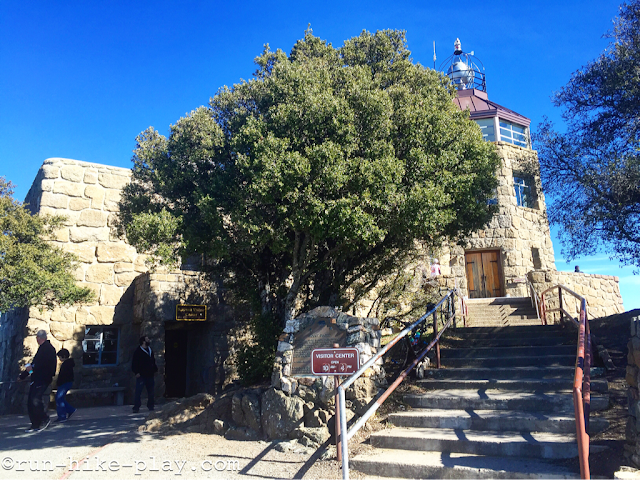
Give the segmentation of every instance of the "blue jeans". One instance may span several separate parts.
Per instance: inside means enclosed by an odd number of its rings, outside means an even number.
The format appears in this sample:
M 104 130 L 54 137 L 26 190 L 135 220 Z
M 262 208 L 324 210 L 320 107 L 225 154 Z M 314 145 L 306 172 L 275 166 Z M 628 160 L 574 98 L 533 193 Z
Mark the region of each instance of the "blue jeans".
M 147 377 L 141 376 L 136 378 L 136 386 L 133 409 L 138 410 L 141 405 L 141 396 L 143 387 L 146 387 L 147 393 L 147 406 L 149 410 L 154 410 L 154 376 Z
M 73 382 L 69 382 L 62 385 L 58 386 L 56 394 L 56 403 L 58 419 L 61 420 L 66 419 L 68 415 L 73 414 L 77 409 L 70 405 L 66 399 L 66 394 L 71 388 Z

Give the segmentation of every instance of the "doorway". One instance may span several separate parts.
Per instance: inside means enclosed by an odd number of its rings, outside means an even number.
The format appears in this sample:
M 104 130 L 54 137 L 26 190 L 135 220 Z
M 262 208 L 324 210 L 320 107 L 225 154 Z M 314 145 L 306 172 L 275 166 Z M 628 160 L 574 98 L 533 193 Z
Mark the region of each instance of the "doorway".
M 494 251 L 470 252 L 466 252 L 465 257 L 467 282 L 469 298 L 488 298 L 501 296 L 502 290 L 502 284 L 500 272 L 500 250 L 492 250 Z
M 186 396 L 187 374 L 187 355 L 188 333 L 187 329 L 165 329 L 165 396 L 171 398 L 181 398 Z

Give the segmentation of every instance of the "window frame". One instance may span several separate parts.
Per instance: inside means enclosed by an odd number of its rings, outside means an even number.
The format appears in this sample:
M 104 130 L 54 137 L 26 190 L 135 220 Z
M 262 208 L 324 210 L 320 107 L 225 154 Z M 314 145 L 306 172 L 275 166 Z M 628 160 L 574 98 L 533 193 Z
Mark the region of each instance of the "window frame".
M 530 140 L 528 131 L 528 127 L 511 122 L 500 118 L 498 122 L 499 134 L 500 140 L 523 148 L 530 148 Z M 520 128 L 523 131 L 519 131 Z
M 85 337 L 82 341 L 83 361 L 83 367 L 89 368 L 104 367 L 111 367 L 119 365 L 120 335 L 120 328 L 110 325 L 84 325 L 85 332 L 84 330 Z M 111 350 L 104 352 L 104 341 L 105 343 L 104 335 L 107 329 L 116 331 L 115 359 L 115 363 L 102 363 L 102 357 L 103 353 L 113 353 Z M 87 354 L 86 345 L 90 342 L 97 343 L 98 363 L 85 364 L 85 357 Z M 99 329 L 99 338 L 91 338 L 87 339 L 86 336 L 88 332 L 88 329 Z
M 514 193 L 516 200 L 516 205 L 519 207 L 534 209 L 536 208 L 536 191 L 534 177 L 518 172 L 513 172 L 513 181 Z M 525 189 L 529 190 L 528 195 L 525 190 Z M 518 182 L 519 179 L 522 183 Z

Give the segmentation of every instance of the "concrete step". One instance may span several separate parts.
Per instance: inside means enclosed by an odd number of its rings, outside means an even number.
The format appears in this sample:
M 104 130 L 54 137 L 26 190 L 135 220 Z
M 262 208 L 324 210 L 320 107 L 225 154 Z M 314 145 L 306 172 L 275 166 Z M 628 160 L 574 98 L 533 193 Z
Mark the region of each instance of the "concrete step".
M 539 379 L 533 378 L 511 379 L 427 379 L 417 381 L 417 385 L 424 390 L 465 389 L 490 389 L 511 390 L 543 392 L 551 392 L 561 390 L 571 390 L 573 386 L 573 379 L 569 377 L 565 378 Z M 592 379 L 590 385 L 592 392 L 597 392 L 606 393 L 608 390 L 608 382 L 604 379 Z
M 414 408 L 449 409 L 463 410 L 468 409 L 505 410 L 512 410 L 565 413 L 573 414 L 573 399 L 571 391 L 556 393 L 539 393 L 523 391 L 513 391 L 490 389 L 476 391 L 464 389 L 448 389 L 446 390 L 434 390 L 426 394 L 409 394 L 403 396 L 404 402 Z M 609 403 L 609 394 L 599 395 L 593 394 L 591 398 L 591 412 L 606 409 Z
M 484 326 L 486 327 L 460 327 L 452 331 L 458 336 L 467 337 L 471 336 L 476 337 L 489 337 L 493 338 L 502 337 L 506 337 L 527 338 L 531 336 L 547 336 L 557 334 L 566 334 L 566 329 L 559 325 L 529 325 L 527 326 L 501 327 Z
M 474 367 L 506 367 L 561 366 L 569 366 L 575 364 L 575 354 L 571 355 L 546 355 L 522 357 L 506 357 L 500 356 L 484 357 L 462 358 L 447 358 L 443 352 L 442 357 L 442 365 L 449 368 Z
M 531 357 L 543 355 L 548 356 L 573 355 L 575 360 L 577 345 L 553 345 L 542 348 L 539 346 L 525 346 L 519 345 L 517 346 L 504 346 L 498 347 L 494 346 L 488 347 L 456 348 L 445 348 L 441 349 L 441 354 L 443 359 L 461 358 L 480 358 L 503 357 Z
M 548 433 L 540 433 L 494 432 L 439 428 L 411 428 L 397 427 L 376 432 L 371 435 L 370 440 L 372 446 L 380 448 L 426 451 L 453 452 L 479 455 L 554 459 L 571 458 L 576 457 L 578 453 L 575 435 Z
M 511 478 L 522 479 L 559 479 L 580 478 L 579 470 L 556 464 L 551 461 L 536 459 L 526 459 L 482 456 L 462 453 L 423 452 L 394 449 L 377 449 L 372 453 L 359 455 L 350 460 L 350 465 L 364 474 L 385 477 L 412 478 L 507 479 Z
M 478 367 L 444 368 L 438 369 L 432 368 L 425 370 L 426 379 L 467 379 L 488 380 L 511 379 L 573 379 L 575 367 L 573 366 L 533 366 L 511 367 L 499 366 L 501 367 Z
M 475 338 L 477 337 L 455 338 L 455 332 L 441 339 L 442 344 L 456 348 L 490 347 L 515 346 L 543 346 L 564 345 L 568 344 L 572 345 L 576 348 L 576 340 L 559 335 L 537 336 L 531 336 L 523 338 L 519 337 L 501 337 L 497 338 L 485 337 Z
M 466 299 L 467 306 L 488 305 L 500 305 L 531 304 L 531 301 L 530 297 L 492 297 L 490 298 L 484 298 Z
M 504 410 L 464 410 L 442 409 L 413 409 L 409 411 L 393 413 L 389 417 L 389 422 L 398 427 L 443 428 L 483 431 L 539 432 L 575 434 L 575 420 L 574 415 L 535 412 Z M 609 423 L 606 419 L 595 417 L 590 417 L 590 434 L 592 435 L 603 431 L 609 427 Z

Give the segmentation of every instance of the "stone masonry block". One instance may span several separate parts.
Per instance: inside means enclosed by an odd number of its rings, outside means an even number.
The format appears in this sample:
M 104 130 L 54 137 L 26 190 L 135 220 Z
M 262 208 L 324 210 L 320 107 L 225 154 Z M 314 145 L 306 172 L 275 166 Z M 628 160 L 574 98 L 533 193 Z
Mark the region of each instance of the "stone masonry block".
M 113 324 L 115 310 L 115 306 L 92 306 L 88 308 L 90 313 L 94 318 L 94 325 L 109 325 Z
M 53 193 L 66 195 L 72 197 L 82 197 L 84 193 L 84 186 L 81 184 L 71 182 L 62 180 L 56 180 L 53 189 Z
M 86 278 L 85 278 L 87 282 L 105 284 L 112 284 L 114 275 L 113 266 L 109 264 L 96 264 L 88 266 L 86 274 Z
M 70 165 L 65 165 L 60 170 L 61 177 L 66 180 L 73 182 L 82 182 L 84 175 L 84 168 L 80 166 Z
M 77 221 L 77 226 L 80 227 L 84 226 L 89 227 L 102 227 L 106 226 L 108 213 L 96 210 L 88 210 L 83 210 L 80 215 Z
M 88 185 L 85 189 L 84 195 L 89 198 L 99 201 L 101 203 L 104 199 L 105 193 L 104 189 L 98 186 L 94 185 Z
M 69 200 L 69 204 L 68 208 L 74 211 L 78 211 L 90 208 L 91 206 L 91 199 L 85 198 L 72 198 Z
M 71 227 L 70 230 L 70 238 L 71 242 L 77 243 L 82 242 L 102 242 L 108 240 L 110 231 L 108 227 L 99 228 L 83 227 Z
M 43 171 L 44 177 L 44 178 L 49 179 L 54 179 L 59 178 L 60 174 L 60 170 L 59 167 L 52 165 L 43 165 L 41 169 Z
M 97 183 L 98 175 L 97 171 L 89 171 L 85 170 L 83 180 L 85 184 L 95 184 Z
M 51 334 L 59 341 L 64 341 L 72 339 L 75 325 L 73 323 L 51 322 L 50 321 L 49 326 Z
M 98 245 L 97 250 L 97 256 L 98 262 L 125 262 L 132 263 L 136 256 L 136 252 L 135 248 L 124 243 L 107 243 Z
M 112 174 L 100 173 L 98 176 L 98 181 L 103 187 L 108 188 L 120 190 L 130 182 L 130 177 L 128 176 L 116 175 Z
M 61 209 L 66 209 L 68 205 L 68 197 L 64 195 L 59 194 L 55 194 L 48 192 L 43 192 L 40 203 L 41 206 L 44 206 Z
M 134 281 L 136 277 L 140 275 L 140 273 L 133 271 L 129 272 L 119 273 L 115 275 L 115 282 L 117 286 L 122 287 L 128 287 Z
M 72 253 L 78 257 L 79 261 L 86 263 L 93 263 L 95 259 L 95 254 L 96 248 L 94 245 L 82 244 L 75 244 L 71 243 L 64 246 L 64 250 L 68 252 Z
M 106 306 L 116 305 L 120 302 L 123 292 L 122 288 L 116 286 L 106 285 L 102 285 L 100 295 L 100 299 L 99 301 L 100 305 L 108 305 Z
M 134 267 L 133 263 L 132 263 L 119 262 L 114 264 L 114 270 L 116 274 L 127 272 L 132 272 L 134 271 Z

